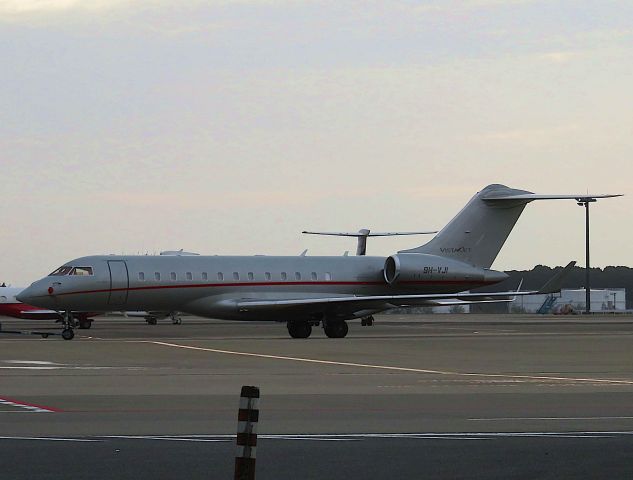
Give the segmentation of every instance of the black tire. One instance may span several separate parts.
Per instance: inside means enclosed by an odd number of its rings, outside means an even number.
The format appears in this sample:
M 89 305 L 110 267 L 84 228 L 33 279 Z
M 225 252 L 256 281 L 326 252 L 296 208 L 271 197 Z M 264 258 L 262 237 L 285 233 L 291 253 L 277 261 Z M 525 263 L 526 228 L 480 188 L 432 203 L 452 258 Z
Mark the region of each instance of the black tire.
M 79 328 L 82 329 L 89 329 L 91 328 L 92 320 L 88 319 L 80 319 L 79 322 Z
M 148 325 L 157 325 L 157 319 L 155 318 L 147 318 L 146 321 Z
M 67 328 L 63 330 L 61 335 L 64 340 L 72 340 L 74 337 L 74 333 L 73 329 Z
M 343 338 L 348 334 L 349 328 L 345 321 L 338 322 L 329 322 L 325 324 L 324 329 L 327 337 L 332 338 Z
M 302 321 L 295 321 L 293 322 L 288 322 L 287 324 L 288 332 L 292 338 L 307 338 L 311 335 L 312 331 L 312 326 L 308 322 Z

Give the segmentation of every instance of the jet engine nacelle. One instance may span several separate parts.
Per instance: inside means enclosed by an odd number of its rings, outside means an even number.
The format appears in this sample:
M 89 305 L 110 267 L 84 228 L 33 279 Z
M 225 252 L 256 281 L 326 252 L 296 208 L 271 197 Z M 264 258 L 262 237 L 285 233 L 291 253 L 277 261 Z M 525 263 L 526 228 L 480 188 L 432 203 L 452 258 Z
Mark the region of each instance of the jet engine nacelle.
M 498 282 L 508 277 L 505 273 L 475 267 L 453 259 L 429 254 L 399 253 L 386 258 L 384 269 L 384 278 L 387 283 L 392 285 L 405 283 L 446 282 L 461 282 L 471 284 L 484 284 Z

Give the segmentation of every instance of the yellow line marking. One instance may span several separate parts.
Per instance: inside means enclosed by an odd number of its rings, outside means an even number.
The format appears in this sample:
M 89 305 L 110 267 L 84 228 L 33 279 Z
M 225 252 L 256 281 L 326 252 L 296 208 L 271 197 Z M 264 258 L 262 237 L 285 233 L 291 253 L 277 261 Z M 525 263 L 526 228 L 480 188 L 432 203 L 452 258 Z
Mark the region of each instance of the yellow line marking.
M 633 385 L 633 380 L 621 380 L 565 377 L 551 376 L 523 375 L 504 374 L 463 372 L 423 369 L 404 367 L 391 366 L 346 362 L 295 357 L 244 352 L 207 348 L 156 341 L 143 341 L 140 343 L 148 343 L 163 346 L 215 353 L 242 356 L 310 363 L 345 366 L 405 372 L 472 377 L 505 378 L 527 380 L 571 381 L 576 382 L 599 383 L 621 385 Z

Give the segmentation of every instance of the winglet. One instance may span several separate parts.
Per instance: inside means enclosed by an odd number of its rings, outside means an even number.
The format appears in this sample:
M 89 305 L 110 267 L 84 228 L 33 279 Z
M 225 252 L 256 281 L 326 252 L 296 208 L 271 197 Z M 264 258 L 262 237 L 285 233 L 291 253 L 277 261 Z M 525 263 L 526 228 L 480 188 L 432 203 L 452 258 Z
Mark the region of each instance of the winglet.
M 542 294 L 546 294 L 557 293 L 561 291 L 562 285 L 562 281 L 570 272 L 577 262 L 572 261 L 562 270 L 555 275 L 541 287 L 537 293 Z
M 522 278 L 517 288 L 516 293 L 518 293 L 522 290 L 521 289 L 524 279 Z M 511 301 L 515 301 L 517 297 L 518 296 L 514 295 Z

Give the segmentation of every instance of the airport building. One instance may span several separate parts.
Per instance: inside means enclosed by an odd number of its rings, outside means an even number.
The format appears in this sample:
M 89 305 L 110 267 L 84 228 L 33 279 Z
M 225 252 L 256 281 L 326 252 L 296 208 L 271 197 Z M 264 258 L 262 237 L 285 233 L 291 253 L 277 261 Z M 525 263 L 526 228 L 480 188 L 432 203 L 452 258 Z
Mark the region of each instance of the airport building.
M 572 311 L 581 312 L 585 310 L 586 302 L 585 289 L 563 289 L 560 293 L 551 295 L 535 295 L 520 297 L 510 304 L 510 312 L 541 313 L 571 313 Z M 610 288 L 606 289 L 591 289 L 591 312 L 603 312 L 626 311 L 626 292 L 624 288 Z

